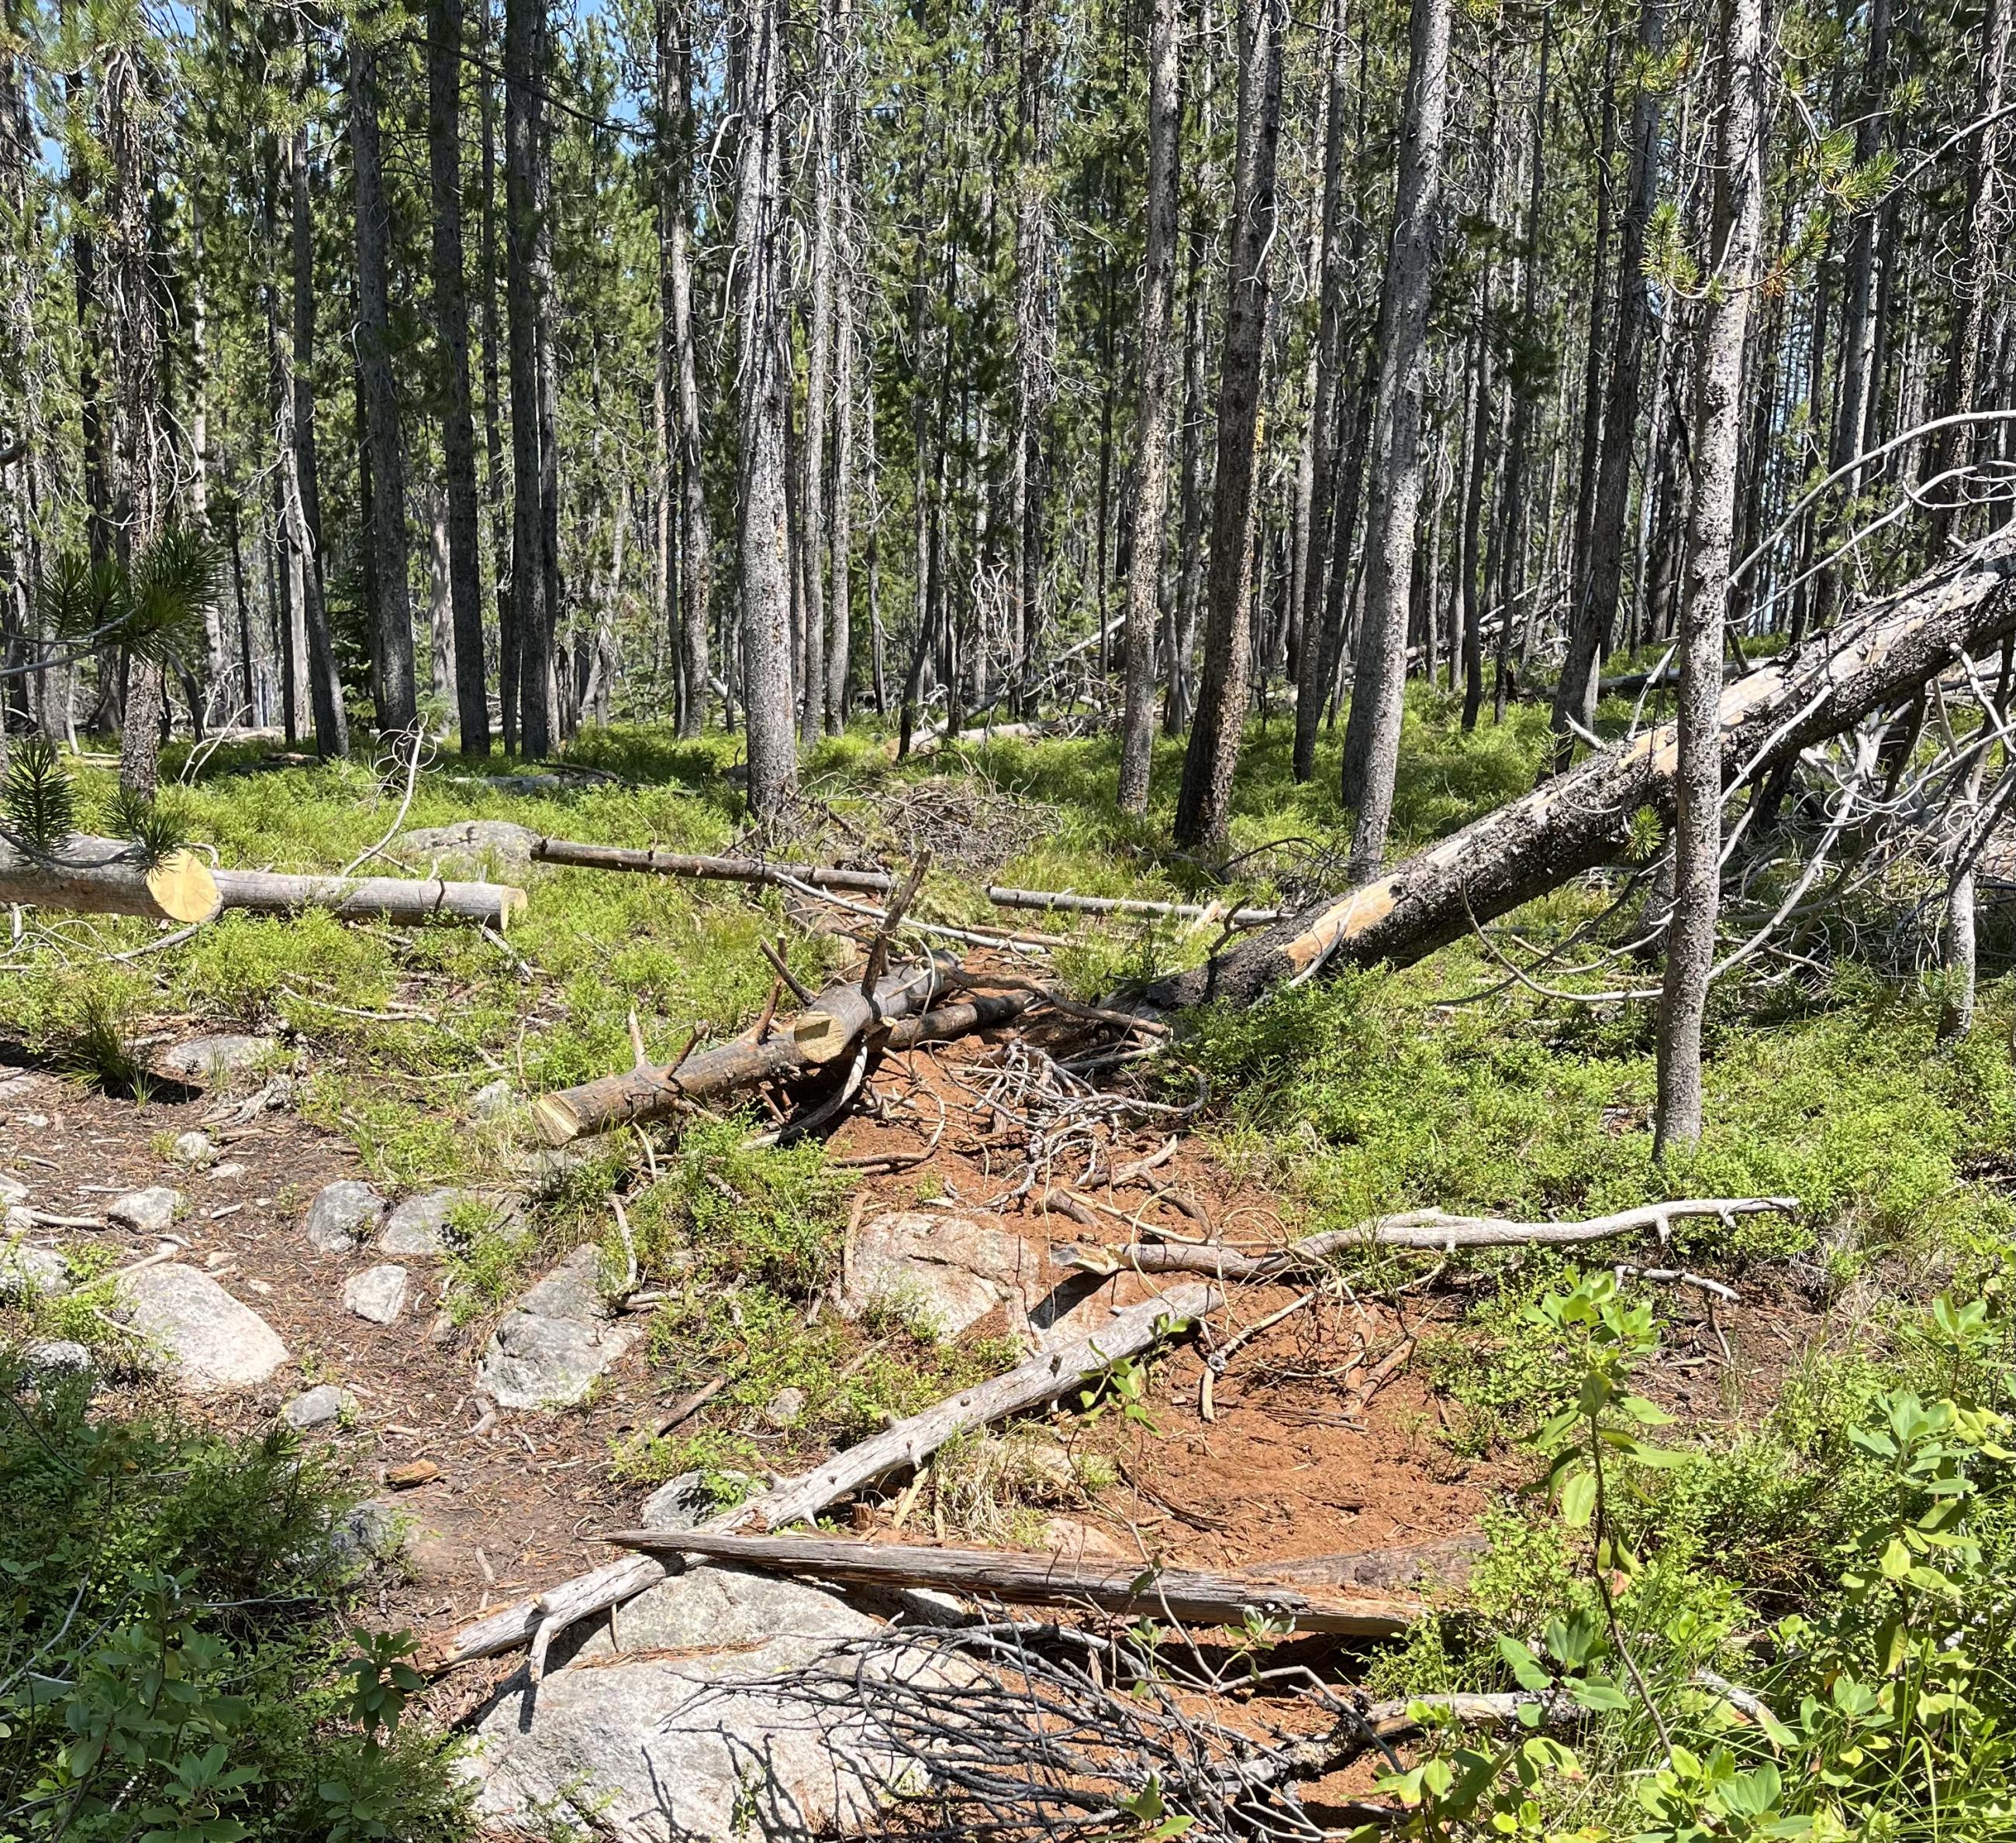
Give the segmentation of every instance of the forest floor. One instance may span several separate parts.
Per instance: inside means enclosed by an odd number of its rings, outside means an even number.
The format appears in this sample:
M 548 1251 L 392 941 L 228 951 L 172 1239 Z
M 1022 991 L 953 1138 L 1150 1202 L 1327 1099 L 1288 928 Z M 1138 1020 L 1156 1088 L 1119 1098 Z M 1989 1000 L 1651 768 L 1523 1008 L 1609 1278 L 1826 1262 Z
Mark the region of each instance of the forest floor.
M 1 977 L 0 1161 L 77 1283 L 34 1327 L 103 1346 L 109 1377 L 99 1412 L 168 1411 L 174 1397 L 117 1329 L 116 1269 L 161 1254 L 210 1272 L 279 1334 L 288 1361 L 252 1391 L 182 1398 L 180 1412 L 253 1438 L 309 1387 L 348 1390 L 341 1417 L 304 1437 L 401 1523 L 396 1562 L 365 1577 L 358 1616 L 428 1640 L 597 1564 L 661 1482 L 695 1470 L 726 1501 L 1016 1361 L 1017 1335 L 1067 1311 L 1087 1325 L 1150 1283 L 1086 1273 L 1073 1252 L 1149 1228 L 1264 1247 L 1402 1207 L 1561 1218 L 1683 1195 L 1797 1195 L 1799 1215 L 1685 1226 L 1666 1258 L 1735 1289 L 1734 1304 L 1690 1284 L 1632 1287 L 1653 1327 L 1633 1386 L 1674 1422 L 1664 1440 L 1738 1461 L 1823 1438 L 1923 1345 L 1895 1315 L 1993 1268 L 2010 1230 L 2006 994 L 1992 987 L 1973 1042 L 1931 1056 L 1932 988 L 1845 963 L 1824 985 L 1753 988 L 1718 1000 L 1708 1133 L 1697 1154 L 1660 1170 L 1650 1162 L 1651 1022 L 1643 1006 L 1560 1003 L 1503 984 L 1481 946 L 1197 1020 L 1168 1064 L 1128 1086 L 1150 1104 L 1096 1136 L 1107 1165 L 1157 1151 L 1168 1114 L 1201 1094 L 1152 1191 L 1104 1192 L 1060 1166 L 1029 1174 L 1026 1135 L 979 1097 L 1003 1065 L 999 1034 L 889 1059 L 828 1144 L 751 1152 L 746 1122 L 611 1136 L 572 1167 L 538 1150 L 519 1103 L 629 1064 L 634 1030 L 654 1059 L 675 1057 L 700 1023 L 730 1035 L 776 996 L 764 941 L 808 983 L 859 963 L 840 917 L 770 893 L 512 864 L 501 832 L 465 866 L 527 884 L 531 908 L 506 943 L 470 930 L 228 917 L 185 945 L 111 963 L 151 939 L 141 923 L 72 927 Z M 1604 1260 L 1651 1258 L 1624 1244 L 1577 1262 L 1545 1251 L 1355 1258 L 1309 1287 L 1311 1301 L 1240 1348 L 1204 1402 L 1204 1352 L 1298 1300 L 1294 1285 L 1236 1286 L 1208 1334 L 1155 1362 L 1138 1403 L 1110 1389 L 1039 1419 L 1065 1465 L 1031 1464 L 999 1441 L 948 1451 L 918 1491 L 899 1478 L 854 1504 L 843 1532 L 1262 1573 L 1334 1557 L 1439 1544 L 1422 1573 L 1393 1579 L 1460 1615 L 1383 1652 L 1301 1640 L 1281 1653 L 1381 1694 L 1502 1685 L 1504 1668 L 1463 1618 L 1517 1625 L 1547 1596 L 1579 1593 L 1575 1542 L 1550 1529 L 1532 1434 L 1577 1374 L 1538 1305 Z M 896 771 L 878 741 L 827 744 L 780 848 L 836 861 L 931 862 L 922 913 L 946 924 L 1001 921 L 982 884 L 1187 896 L 1200 874 L 1111 810 L 1108 740 L 996 744 Z M 401 808 L 397 769 L 265 767 L 257 745 L 224 751 L 170 803 L 230 863 L 334 869 L 388 830 L 421 834 L 416 869 L 453 855 L 425 831 L 476 819 L 612 843 L 718 851 L 740 838 L 718 749 L 625 732 L 582 741 L 570 776 L 506 791 L 443 762 Z M 574 1407 L 491 1412 L 477 1367 L 498 1323 L 542 1272 L 585 1243 L 646 1297 L 637 1340 Z M 908 1312 L 837 1312 L 855 1232 L 903 1214 L 999 1225 L 1029 1265 L 953 1336 Z M 311 1246 L 303 1222 L 327 1185 L 368 1183 L 386 1209 L 441 1185 L 523 1197 L 520 1226 L 455 1220 L 440 1257 L 406 1260 L 418 1296 L 383 1326 L 346 1308 L 344 1283 L 387 1257 Z M 1294 898 L 1331 875 L 1342 835 L 1328 783 L 1291 787 L 1280 734 L 1257 737 L 1235 833 L 1240 898 Z M 1534 714 L 1465 740 L 1432 700 L 1416 708 L 1400 811 L 1409 836 L 1433 836 L 1525 783 L 1539 747 Z M 1747 1531 L 1735 1484 L 1647 1510 L 1689 1581 L 1780 1594 L 1812 1519 Z M 1201 954 L 1211 938 L 1162 926 L 1085 923 L 1048 960 L 1085 997 Z M 271 1045 L 259 1067 L 198 1085 L 92 1079 L 108 1035 L 131 1056 L 214 1031 L 254 1031 Z M 437 1720 L 466 1720 L 517 1666 L 506 1659 L 450 1675 L 423 1698 Z M 182 1193 L 171 1236 L 106 1226 L 110 1200 L 154 1185 Z M 1572 888 L 1519 918 L 1529 938 L 1577 926 L 1602 898 Z M 220 1125 L 278 1071 L 290 1078 L 286 1105 Z M 1361 1798 L 1377 1776 L 1363 1761 L 1309 1797 Z M 174 1142 L 195 1130 L 216 1149 L 193 1166 Z M 706 1384 L 715 1395 L 673 1427 L 667 1409 Z

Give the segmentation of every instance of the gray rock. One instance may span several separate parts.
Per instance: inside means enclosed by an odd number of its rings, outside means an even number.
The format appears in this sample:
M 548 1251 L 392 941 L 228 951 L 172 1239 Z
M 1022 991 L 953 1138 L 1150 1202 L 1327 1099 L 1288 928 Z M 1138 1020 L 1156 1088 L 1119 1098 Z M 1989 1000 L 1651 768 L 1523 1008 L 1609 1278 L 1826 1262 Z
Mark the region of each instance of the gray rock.
M 383 1212 L 384 1200 L 369 1183 L 353 1179 L 339 1180 L 324 1186 L 311 1204 L 304 1224 L 308 1240 L 319 1251 L 333 1254 L 347 1252 L 374 1231 Z
M 628 1660 L 566 1668 L 542 1680 L 526 1722 L 524 1697 L 507 1695 L 481 1722 L 469 1771 L 481 1780 L 476 1803 L 479 1816 L 518 1834 L 549 1836 L 555 1820 L 574 1820 L 615 1843 L 686 1843 L 689 1839 L 842 1835 L 869 1826 L 887 1798 L 914 1783 L 910 1771 L 858 1704 L 844 1698 L 812 1700 L 767 1686 L 765 1679 L 819 1662 L 833 1641 L 784 1636 L 747 1650 L 695 1658 Z
M 53 1250 L 17 1241 L 0 1245 L 0 1304 L 18 1304 L 31 1297 L 56 1295 L 68 1292 L 70 1287 L 67 1263 L 60 1254 Z
M 844 1316 L 857 1319 L 877 1308 L 895 1312 L 913 1329 L 952 1337 L 1002 1305 L 1021 1307 L 1026 1284 L 1033 1293 L 1041 1259 L 999 1218 L 933 1211 L 885 1211 L 865 1219 L 847 1240 L 840 1308 Z
M 351 1391 L 337 1384 L 326 1384 L 304 1391 L 286 1402 L 281 1409 L 281 1418 L 296 1431 L 306 1431 L 340 1421 L 347 1413 L 355 1410 L 356 1399 Z
M 413 1527 L 411 1520 L 391 1504 L 373 1500 L 356 1505 L 337 1518 L 329 1531 L 329 1553 L 338 1563 L 362 1565 L 392 1560 L 401 1551 Z
M 214 1164 L 218 1157 L 218 1148 L 206 1133 L 193 1130 L 178 1135 L 174 1143 L 174 1155 L 179 1161 L 193 1167 L 207 1167 Z
M 442 826 L 415 829 L 398 836 L 391 849 L 401 861 L 423 869 L 434 865 L 442 876 L 485 878 L 499 873 L 521 876 L 531 865 L 531 848 L 542 835 L 532 829 L 511 822 L 492 819 L 461 821 Z
M 24 1182 L 5 1174 L 0 1174 L 0 1208 L 23 1204 L 31 1193 L 30 1186 Z
M 189 1081 L 212 1080 L 252 1068 L 279 1048 L 275 1039 L 262 1036 L 229 1034 L 207 1035 L 190 1039 L 167 1049 L 158 1057 L 157 1065 L 163 1072 Z
M 450 1215 L 467 1204 L 487 1204 L 493 1226 L 507 1229 L 517 1227 L 519 1213 L 514 1200 L 463 1188 L 444 1187 L 419 1193 L 401 1201 L 391 1213 L 376 1246 L 381 1252 L 400 1255 L 437 1256 L 445 1251 L 451 1241 L 447 1232 Z
M 0 1219 L 0 1226 L 8 1236 L 21 1236 L 31 1233 L 37 1226 L 33 1211 L 24 1207 L 13 1205 L 7 1207 Z
M 185 1200 L 182 1193 L 169 1186 L 155 1186 L 120 1197 L 109 1205 L 106 1214 L 112 1225 L 142 1233 L 160 1234 L 173 1225 Z
M 218 1164 L 212 1168 L 209 1174 L 213 1181 L 227 1181 L 243 1175 L 246 1168 L 243 1164 L 233 1161 L 227 1161 Z
M 89 1374 L 95 1366 L 91 1351 L 83 1344 L 67 1339 L 41 1341 L 26 1345 L 21 1355 L 27 1378 L 38 1387 L 57 1381 L 70 1375 Z
M 671 1577 L 613 1610 L 610 1632 L 615 1650 L 623 1654 L 759 1644 L 776 1637 L 847 1639 L 877 1630 L 880 1622 L 851 1607 L 837 1595 L 794 1579 L 704 1563 Z
M 135 1272 L 121 1283 L 130 1305 L 132 1327 L 159 1348 L 182 1387 L 194 1393 L 257 1387 L 288 1361 L 288 1352 L 266 1321 L 233 1298 L 214 1278 L 189 1265 L 170 1264 Z
M 646 1499 L 639 1512 L 643 1527 L 656 1530 L 696 1528 L 724 1506 L 707 1485 L 702 1472 L 693 1470 L 679 1474 L 661 1486 Z M 726 1481 L 742 1486 L 746 1495 L 759 1482 L 751 1474 L 729 1470 L 719 1475 Z
M 342 1291 L 344 1308 L 355 1316 L 375 1323 L 388 1326 L 398 1320 L 406 1304 L 409 1277 L 405 1268 L 387 1263 L 373 1267 L 348 1279 Z
M 520 1298 L 500 1324 L 477 1368 L 480 1381 L 500 1407 L 511 1409 L 567 1405 L 581 1399 L 595 1380 L 645 1334 L 643 1324 L 614 1319 L 597 1283 L 598 1254 L 593 1244 L 585 1244 L 571 1254 Z
M 0 1071 L 0 1107 L 11 1107 L 23 1103 L 46 1084 L 47 1078 L 36 1072 L 17 1071 Z
M 764 1418 L 770 1426 L 780 1431 L 786 1431 L 797 1426 L 804 1418 L 807 1398 L 804 1389 L 795 1387 L 788 1387 L 779 1391 L 764 1408 Z
M 472 1118 L 488 1123 L 508 1118 L 520 1108 L 522 1103 L 508 1078 L 500 1078 L 478 1090 L 468 1103 L 468 1112 Z

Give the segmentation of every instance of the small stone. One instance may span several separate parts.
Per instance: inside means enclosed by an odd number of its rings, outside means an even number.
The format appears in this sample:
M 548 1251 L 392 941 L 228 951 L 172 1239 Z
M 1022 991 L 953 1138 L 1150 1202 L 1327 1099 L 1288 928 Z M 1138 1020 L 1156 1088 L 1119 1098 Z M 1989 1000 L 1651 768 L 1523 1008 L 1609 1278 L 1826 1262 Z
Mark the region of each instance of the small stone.
M 434 1461 L 420 1460 L 405 1463 L 387 1469 L 383 1475 L 383 1481 L 388 1488 L 398 1490 L 412 1489 L 435 1480 L 441 1475 L 441 1467 Z
M 18 1304 L 34 1297 L 59 1295 L 70 1290 L 67 1264 L 61 1254 L 51 1249 L 15 1242 L 0 1247 L 0 1304 Z
M 310 1388 L 288 1401 L 281 1409 L 281 1416 L 293 1430 L 304 1432 L 338 1422 L 355 1410 L 357 1399 L 350 1391 L 335 1384 L 327 1384 Z
M 796 1387 L 788 1387 L 778 1392 L 764 1409 L 764 1417 L 769 1425 L 781 1431 L 796 1427 L 803 1419 L 807 1399 L 805 1390 Z
M 196 1038 L 166 1049 L 158 1058 L 157 1067 L 165 1074 L 193 1081 L 212 1080 L 252 1067 L 278 1047 L 272 1038 L 244 1035 L 217 1035 Z
M 616 1320 L 598 1285 L 599 1252 L 592 1244 L 579 1247 L 526 1293 L 500 1323 L 478 1367 L 479 1380 L 502 1409 L 527 1409 L 570 1405 L 583 1398 L 596 1380 L 645 1334 L 643 1324 Z
M 209 1174 L 213 1182 L 233 1179 L 243 1175 L 246 1168 L 243 1164 L 233 1161 L 225 1161 L 217 1164 L 211 1169 Z
M 486 1205 L 493 1226 L 504 1229 L 519 1227 L 517 1204 L 511 1200 L 458 1187 L 444 1187 L 419 1193 L 400 1202 L 388 1218 L 377 1246 L 383 1253 L 402 1255 L 439 1256 L 450 1246 L 449 1219 L 456 1211 L 472 1205 Z
M 409 1276 L 405 1268 L 387 1263 L 373 1267 L 351 1278 L 342 1290 L 344 1308 L 355 1316 L 375 1323 L 389 1326 L 397 1322 L 406 1304 Z
M 451 1314 L 445 1311 L 437 1312 L 429 1326 L 427 1335 L 430 1343 L 439 1346 L 444 1346 L 455 1341 L 460 1329 Z
M 22 1101 L 45 1084 L 47 1078 L 33 1071 L 0 1071 L 0 1107 L 10 1107 Z
M 6 1208 L 0 1222 L 7 1235 L 16 1236 L 27 1234 L 36 1226 L 33 1212 L 24 1207 L 16 1205 Z
M 25 1111 L 16 1114 L 13 1117 L 13 1123 L 31 1130 L 45 1129 L 50 1124 L 49 1116 L 38 1112 Z
M 708 1475 L 697 1470 L 679 1474 L 661 1486 L 646 1499 L 639 1513 L 643 1527 L 655 1530 L 694 1529 L 725 1506 L 724 1499 L 709 1485 Z M 720 1484 L 735 1488 L 735 1496 L 747 1496 L 759 1483 L 751 1474 L 731 1470 L 713 1474 Z
M 94 1368 L 92 1355 L 88 1347 L 74 1341 L 65 1339 L 45 1341 L 28 1344 L 22 1352 L 22 1362 L 28 1380 L 39 1387 L 77 1374 L 88 1375 Z
M 121 1280 L 122 1290 L 131 1304 L 132 1328 L 161 1348 L 182 1386 L 194 1392 L 256 1388 L 289 1359 L 285 1346 L 266 1321 L 232 1297 L 212 1277 L 186 1264 L 169 1264 L 135 1272 Z
M 180 1161 L 193 1167 L 204 1168 L 214 1164 L 218 1156 L 218 1148 L 205 1132 L 192 1130 L 179 1135 L 174 1142 L 173 1155 Z
M 263 1296 L 270 1295 L 274 1290 L 272 1283 L 259 1279 L 249 1279 L 243 1282 L 246 1287 Z
M 30 1194 L 30 1186 L 6 1174 L 0 1174 L 0 1207 L 10 1207 L 24 1204 Z
M 156 1186 L 121 1196 L 107 1207 L 107 1218 L 113 1226 L 141 1233 L 158 1234 L 171 1227 L 185 1201 L 182 1193 L 169 1186 Z
M 468 1112 L 473 1119 L 492 1123 L 510 1115 L 519 1105 L 518 1098 L 511 1082 L 506 1078 L 500 1078 L 478 1090 L 468 1103 Z
M 355 1179 L 336 1181 L 323 1187 L 311 1205 L 304 1225 L 308 1240 L 319 1251 L 333 1254 L 347 1252 L 374 1229 L 383 1213 L 383 1200 L 369 1184 Z
M 381 1502 L 368 1501 L 352 1507 L 336 1521 L 330 1531 L 329 1546 L 333 1557 L 340 1564 L 388 1560 L 398 1553 L 411 1528 L 410 1521 L 393 1506 Z

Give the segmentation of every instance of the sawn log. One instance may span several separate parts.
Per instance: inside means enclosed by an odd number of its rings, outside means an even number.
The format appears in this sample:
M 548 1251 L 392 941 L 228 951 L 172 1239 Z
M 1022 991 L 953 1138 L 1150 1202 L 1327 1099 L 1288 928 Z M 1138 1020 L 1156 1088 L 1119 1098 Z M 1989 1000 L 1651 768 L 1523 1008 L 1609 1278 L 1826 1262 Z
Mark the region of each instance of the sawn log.
M 1388 1637 L 1405 1631 L 1420 1614 L 1417 1607 L 1379 1599 L 1354 1600 L 1255 1575 L 1227 1575 L 994 1550 L 965 1550 L 815 1538 L 751 1536 L 704 1529 L 681 1532 L 635 1530 L 611 1533 L 603 1540 L 653 1555 L 697 1554 L 758 1570 L 844 1582 L 939 1589 L 971 1598 L 1029 1605 L 1091 1606 L 1107 1611 L 1201 1625 L 1239 1625 L 1256 1611 L 1302 1630 L 1366 1637 Z
M 1216 999 L 1244 1005 L 1268 988 L 1332 966 L 1409 963 L 1618 855 L 1628 841 L 1635 815 L 1646 809 L 1670 817 L 1675 794 L 1677 729 L 1668 724 L 1604 751 L 1361 886 L 1313 903 L 1292 917 L 1200 966 L 1155 983 L 1143 995 L 1149 1006 L 1171 1011 Z M 2016 629 L 2016 527 L 2012 527 L 1798 649 L 1779 656 L 1725 687 L 1719 701 L 1726 777 L 1755 774 L 1905 698 L 1959 660 Z
M 119 841 L 81 836 L 70 838 L 51 859 L 37 859 L 0 840 L 0 902 L 59 909 L 78 913 L 129 915 L 188 925 L 208 920 L 219 909 L 219 891 L 213 873 L 200 856 L 186 849 L 174 851 L 153 869 L 145 869 L 135 859 L 131 845 Z
M 481 882 L 383 877 L 356 877 L 221 869 L 214 873 L 221 908 L 290 916 L 311 908 L 328 909 L 342 919 L 416 922 L 440 919 L 487 926 L 502 933 L 526 904 L 525 891 L 515 887 Z

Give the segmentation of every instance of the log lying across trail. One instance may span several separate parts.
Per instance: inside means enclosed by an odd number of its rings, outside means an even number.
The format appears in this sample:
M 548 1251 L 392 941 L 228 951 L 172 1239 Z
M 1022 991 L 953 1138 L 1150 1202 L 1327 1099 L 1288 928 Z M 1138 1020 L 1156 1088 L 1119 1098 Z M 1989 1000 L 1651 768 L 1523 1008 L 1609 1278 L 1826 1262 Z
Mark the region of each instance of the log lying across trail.
M 1635 815 L 1647 807 L 1670 817 L 1675 797 L 1678 733 L 1669 724 L 1605 751 L 1400 864 L 1386 876 L 1315 904 L 1258 936 L 1147 989 L 1147 1004 L 1168 1011 L 1218 999 L 1245 1004 L 1274 984 L 1311 976 L 1327 964 L 1409 963 L 1617 855 L 1627 843 Z M 2011 529 L 1797 650 L 1780 656 L 1725 687 L 1719 702 L 1726 778 L 1755 774 L 1904 699 L 1960 659 L 2016 630 L 2016 529 Z
M 916 1467 L 949 1441 L 967 1431 L 1042 1407 L 1157 1342 L 1173 1324 L 1204 1317 L 1222 1304 L 1222 1295 L 1208 1286 L 1190 1283 L 1119 1312 L 1094 1334 L 1071 1341 L 889 1427 L 798 1478 L 787 1481 L 711 1520 L 707 1528 L 723 1531 L 751 1525 L 772 1530 L 809 1520 L 835 1503 L 894 1471 Z M 453 1635 L 429 1662 L 436 1672 L 531 1643 L 538 1647 L 567 1625 L 628 1600 L 666 1578 L 671 1570 L 655 1557 L 633 1553 L 495 1613 Z
M 847 867 L 773 862 L 759 859 L 686 855 L 542 837 L 534 841 L 529 851 L 533 860 L 564 866 L 787 887 L 793 881 L 824 887 L 886 895 L 892 887 L 892 877 L 885 872 Z
M 50 859 L 32 856 L 0 840 L 0 902 L 89 913 L 128 915 L 187 925 L 207 921 L 218 910 L 220 895 L 217 880 L 200 855 L 185 849 L 172 852 L 152 869 L 142 867 L 128 842 L 79 835 L 68 840 Z
M 1199 1625 L 1238 1625 L 1254 1610 L 1287 1622 L 1298 1630 L 1383 1638 L 1405 1632 L 1419 1615 L 1419 1609 L 1403 1604 L 1313 1594 L 1302 1586 L 1254 1575 L 1229 1575 L 1094 1562 L 995 1550 L 967 1550 L 812 1538 L 749 1536 L 704 1529 L 683 1532 L 639 1530 L 610 1533 L 604 1541 L 652 1555 L 697 1554 L 758 1570 L 866 1584 L 936 1588 L 973 1598 L 1021 1604 L 1094 1607 L 1103 1611 Z
M 1082 895 L 1073 893 L 1025 890 L 1003 886 L 989 886 L 985 894 L 996 906 L 1025 909 L 1072 912 L 1098 915 L 1113 913 L 1188 920 L 1210 919 L 1237 927 L 1266 926 L 1283 920 L 1285 912 L 1276 909 L 1242 907 L 1228 910 L 1217 905 L 1188 904 L 1147 899 Z
M 1676 1220 L 1798 1211 L 1798 1200 L 1789 1197 L 1690 1200 L 1654 1204 L 1579 1222 L 1523 1223 L 1499 1218 L 1458 1216 L 1434 1210 L 1406 1212 L 1304 1238 L 1280 1249 L 1255 1253 L 1206 1244 L 1139 1244 L 1101 1251 L 1096 1263 L 1101 1271 L 1129 1269 L 1145 1274 L 1197 1272 L 1223 1280 L 1255 1281 L 1319 1265 L 1331 1255 L 1348 1250 L 1374 1246 L 1441 1253 L 1464 1248 L 1578 1244 L 1652 1229 L 1664 1242 Z
M 291 916 L 311 908 L 328 909 L 344 920 L 387 920 L 407 923 L 437 920 L 466 922 L 505 931 L 526 902 L 525 891 L 513 886 L 475 882 L 385 877 L 357 877 L 219 869 L 213 873 L 222 908 Z

